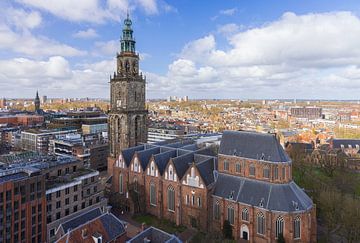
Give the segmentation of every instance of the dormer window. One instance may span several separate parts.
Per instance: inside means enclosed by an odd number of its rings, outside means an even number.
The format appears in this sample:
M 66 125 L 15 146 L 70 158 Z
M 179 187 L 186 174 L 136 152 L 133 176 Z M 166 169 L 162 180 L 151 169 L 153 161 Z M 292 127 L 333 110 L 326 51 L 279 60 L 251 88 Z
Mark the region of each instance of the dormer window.
M 234 198 L 234 191 L 231 191 L 229 197 L 229 199 L 233 200 Z
M 264 198 L 262 198 L 259 204 L 260 207 L 264 207 Z
M 265 158 L 265 154 L 263 152 L 260 158 L 260 160 L 264 160 Z

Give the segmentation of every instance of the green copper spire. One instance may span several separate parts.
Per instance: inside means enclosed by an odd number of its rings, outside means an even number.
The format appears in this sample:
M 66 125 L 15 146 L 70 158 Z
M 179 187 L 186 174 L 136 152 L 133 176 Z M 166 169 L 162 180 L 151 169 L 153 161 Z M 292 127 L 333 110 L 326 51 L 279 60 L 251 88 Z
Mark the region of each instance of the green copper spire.
M 131 19 L 129 17 L 129 13 L 127 13 L 127 17 L 124 21 L 124 25 L 122 37 L 120 43 L 121 41 L 121 52 L 128 52 L 135 53 L 135 41 L 133 37 L 133 31 L 131 27 L 132 23 Z

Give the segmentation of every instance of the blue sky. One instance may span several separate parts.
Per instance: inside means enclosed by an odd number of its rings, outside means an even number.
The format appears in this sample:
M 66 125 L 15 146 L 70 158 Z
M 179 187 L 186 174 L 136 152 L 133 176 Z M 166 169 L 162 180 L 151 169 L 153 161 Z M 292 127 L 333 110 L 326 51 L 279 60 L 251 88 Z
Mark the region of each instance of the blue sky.
M 137 49 L 142 58 L 141 69 L 147 76 L 147 98 L 161 98 L 171 95 L 188 95 L 192 98 L 238 98 L 242 99 L 261 98 L 358 99 L 360 88 L 360 3 L 356 1 L 344 1 L 248 0 L 229 0 L 225 1 L 203 0 L 69 0 L 5 0 L 0 3 L 0 97 L 32 97 L 38 88 L 41 95 L 52 97 L 108 97 L 109 92 L 108 79 L 115 69 L 114 53 L 118 50 L 123 18 L 129 8 L 133 20 Z

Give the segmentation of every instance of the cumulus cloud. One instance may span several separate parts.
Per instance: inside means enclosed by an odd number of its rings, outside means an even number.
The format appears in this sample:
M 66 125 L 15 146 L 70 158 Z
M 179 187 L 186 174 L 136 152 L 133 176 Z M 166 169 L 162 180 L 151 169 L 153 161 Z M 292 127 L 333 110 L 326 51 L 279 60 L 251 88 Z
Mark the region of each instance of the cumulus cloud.
M 98 36 L 97 32 L 93 29 L 91 28 L 86 29 L 88 30 L 81 30 L 77 32 L 73 35 L 73 37 L 78 38 L 89 39 L 98 37 Z
M 53 14 L 53 15 L 66 20 L 76 22 L 103 23 L 109 20 L 118 20 L 125 15 L 128 10 L 133 10 L 137 8 L 143 9 L 145 13 L 150 15 L 158 13 L 158 4 L 156 0 L 109 0 L 105 1 L 99 0 L 76 0 L 76 4 L 71 0 L 17 0 L 18 2 L 37 9 Z
M 111 40 L 109 41 L 104 41 L 106 42 L 98 41 L 100 42 L 96 42 L 95 41 L 93 54 L 96 55 L 104 56 L 115 55 L 116 52 L 119 51 L 120 45 L 119 40 Z
M 71 67 L 68 60 L 61 56 L 52 56 L 45 60 L 40 61 L 24 58 L 17 58 L 6 60 L 0 60 L 0 78 L 3 80 L 0 83 L 0 90 L 2 90 L 2 94 L 12 98 L 15 90 L 21 89 L 21 94 L 30 96 L 37 89 L 41 90 L 48 95 L 54 97 L 66 97 L 73 96 L 77 97 L 81 96 L 104 97 L 108 97 L 108 88 L 109 74 L 115 69 L 115 60 L 104 60 L 99 62 L 79 65 L 75 67 Z
M 224 25 L 218 26 L 217 31 L 217 32 L 226 36 L 232 34 L 233 34 L 239 30 L 239 26 L 237 24 L 233 23 L 228 23 L 230 24 L 226 24 Z
M 204 97 L 210 97 L 275 98 L 336 98 L 357 97 L 360 87 L 360 34 L 360 19 L 350 12 L 335 12 L 299 15 L 290 12 L 284 14 L 277 20 L 258 27 L 245 30 L 238 29 L 232 24 L 219 27 L 217 33 L 228 33 L 228 46 L 226 50 L 218 49 L 215 35 L 208 35 L 188 43 L 180 53 L 177 60 L 170 64 L 168 73 L 160 78 L 162 83 L 164 79 L 177 81 L 176 88 L 179 95 L 192 93 L 197 96 Z M 340 89 L 347 93 L 338 93 Z

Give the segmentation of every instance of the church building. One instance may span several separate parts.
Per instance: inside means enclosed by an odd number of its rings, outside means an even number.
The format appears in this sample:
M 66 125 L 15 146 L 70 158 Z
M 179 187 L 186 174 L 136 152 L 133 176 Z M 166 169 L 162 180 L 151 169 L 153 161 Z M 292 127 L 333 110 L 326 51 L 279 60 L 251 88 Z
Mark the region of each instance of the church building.
M 169 141 L 152 144 L 145 143 L 147 130 L 147 111 L 145 107 L 145 80 L 139 72 L 139 57 L 136 53 L 130 17 L 124 21 L 125 26 L 121 40 L 121 51 L 117 56 L 117 69 L 110 81 L 111 91 L 111 107 L 109 118 L 110 156 L 108 160 L 108 171 L 112 176 L 111 192 L 118 198 L 115 206 L 134 213 L 147 213 L 173 222 L 178 225 L 196 228 L 204 232 L 221 234 L 225 222 L 230 224 L 235 241 L 261 243 L 276 242 L 281 235 L 287 242 L 316 242 L 316 208 L 311 199 L 292 179 L 292 162 L 280 144 L 274 134 L 239 131 L 227 131 L 223 133 L 218 153 L 212 147 L 199 144 L 192 140 Z

